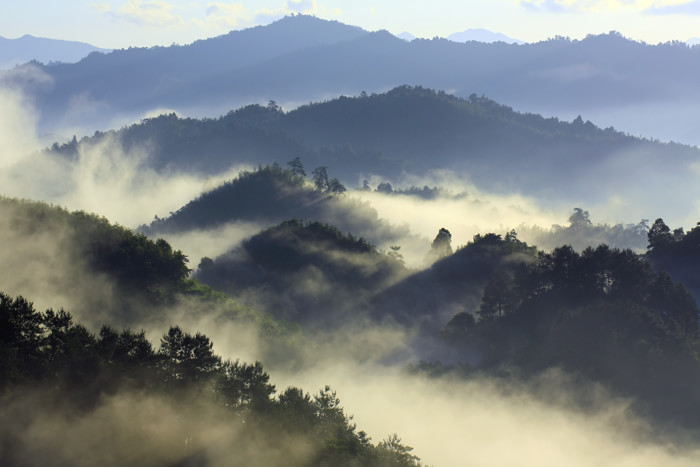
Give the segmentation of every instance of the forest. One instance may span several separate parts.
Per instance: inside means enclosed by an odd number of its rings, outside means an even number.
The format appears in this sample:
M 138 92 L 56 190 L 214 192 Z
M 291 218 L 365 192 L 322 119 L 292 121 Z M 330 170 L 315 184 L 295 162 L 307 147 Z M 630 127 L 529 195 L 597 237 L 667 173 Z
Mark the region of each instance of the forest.
M 638 43 L 613 32 L 575 40 L 559 37 L 532 44 L 458 43 L 438 38 L 411 41 L 309 16 L 299 15 L 185 45 L 94 52 L 76 63 L 29 63 L 0 74 L 0 389 L 0 465 L 328 466 L 519 465 L 682 467 L 700 464 L 700 215 L 700 149 L 696 144 L 597 122 L 588 113 L 638 103 L 630 112 L 661 102 L 694 101 L 697 46 Z M 524 102 L 563 106 L 568 111 L 535 113 Z M 567 79 L 583 63 L 597 71 Z M 666 117 L 659 103 L 659 128 Z

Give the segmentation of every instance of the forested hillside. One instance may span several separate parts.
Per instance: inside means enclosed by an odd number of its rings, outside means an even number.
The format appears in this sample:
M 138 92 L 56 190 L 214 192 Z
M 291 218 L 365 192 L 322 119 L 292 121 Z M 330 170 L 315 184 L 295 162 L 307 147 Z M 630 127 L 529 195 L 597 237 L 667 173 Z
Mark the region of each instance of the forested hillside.
M 149 147 L 148 166 L 161 170 L 216 173 L 240 163 L 258 164 L 285 163 L 298 157 L 309 167 L 327 166 L 343 183 L 357 184 L 361 178 L 373 174 L 395 180 L 405 173 L 419 174 L 431 170 L 450 170 L 475 181 L 480 188 L 499 191 L 521 191 L 530 195 L 549 196 L 557 192 L 571 199 L 587 198 L 598 202 L 613 190 L 605 181 L 617 170 L 627 170 L 630 177 L 638 176 L 641 182 L 648 181 L 648 174 L 640 169 L 653 167 L 656 179 L 689 176 L 686 169 L 700 158 L 699 149 L 674 143 L 665 144 L 624 134 L 611 128 L 603 129 L 579 118 L 570 123 L 534 114 L 517 113 L 511 108 L 474 94 L 466 99 L 419 87 L 402 86 L 385 93 L 350 98 L 344 97 L 303 106 L 287 113 L 273 102 L 266 106 L 252 105 L 235 110 L 217 119 L 182 119 L 172 114 L 146 120 L 118 131 L 96 134 L 92 137 L 53 147 L 53 152 L 70 157 L 76 155 L 79 143 L 95 143 L 114 137 L 126 152 Z M 633 189 L 622 184 L 623 193 Z
M 0 201 L 0 216 L 3 220 L 0 236 L 7 247 L 0 253 L 5 269 L 0 277 L 6 289 L 14 294 L 34 294 L 47 306 L 69 308 L 83 323 L 94 330 L 103 325 L 143 327 L 167 323 L 184 308 L 189 322 L 205 318 L 225 324 L 237 323 L 243 326 L 252 326 L 249 332 L 268 338 L 278 346 L 285 347 L 285 342 L 298 334 L 298 327 L 290 323 L 276 321 L 269 314 L 243 306 L 226 296 L 189 278 L 188 258 L 180 251 L 174 250 L 164 239 L 152 240 L 141 234 L 111 223 L 105 218 L 79 211 L 72 212 L 42 203 L 4 198 Z
M 251 364 L 225 359 L 214 353 L 210 339 L 201 333 L 191 334 L 174 325 L 163 335 L 156 349 L 142 332 L 120 331 L 105 325 L 96 336 L 62 310 L 39 312 L 23 297 L 13 298 L 0 292 L 0 393 L 3 403 L 0 427 L 0 462 L 6 466 L 41 465 L 147 464 L 152 465 L 310 465 L 419 466 L 419 461 L 396 435 L 389 435 L 384 441 L 373 443 L 364 431 L 360 430 L 341 406 L 335 391 L 327 386 L 313 395 L 293 386 L 278 392 L 259 362 Z
M 197 280 L 270 311 L 280 318 L 302 323 L 307 327 L 334 328 L 341 322 L 351 322 L 359 318 L 362 309 L 373 295 L 397 281 L 407 274 L 398 252 L 392 250 L 393 255 L 382 254 L 364 239 L 344 234 L 335 227 L 317 222 L 309 223 L 291 220 L 266 230 L 246 240 L 237 248 L 215 259 L 203 258 L 195 274 Z

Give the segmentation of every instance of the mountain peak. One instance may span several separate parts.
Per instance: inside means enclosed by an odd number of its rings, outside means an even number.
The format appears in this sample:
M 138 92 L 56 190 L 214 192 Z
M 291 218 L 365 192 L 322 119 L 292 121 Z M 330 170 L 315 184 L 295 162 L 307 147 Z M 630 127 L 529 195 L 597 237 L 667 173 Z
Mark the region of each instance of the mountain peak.
M 475 28 L 471 29 L 468 29 L 464 31 L 455 33 L 448 36 L 448 40 L 455 42 L 467 42 L 472 41 L 488 43 L 499 42 L 503 42 L 511 44 L 523 44 L 524 42 L 520 40 L 511 38 L 501 33 L 497 33 L 481 28 Z

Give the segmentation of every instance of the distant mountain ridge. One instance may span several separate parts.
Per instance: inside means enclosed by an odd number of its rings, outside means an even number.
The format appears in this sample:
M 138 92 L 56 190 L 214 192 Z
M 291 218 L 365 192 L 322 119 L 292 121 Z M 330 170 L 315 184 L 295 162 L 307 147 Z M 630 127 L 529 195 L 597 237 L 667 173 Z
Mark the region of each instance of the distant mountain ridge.
M 481 188 L 493 191 L 516 191 L 547 196 L 599 197 L 602 201 L 614 190 L 621 190 L 620 183 L 608 184 L 609 165 L 619 163 L 618 155 L 633 154 L 635 163 L 626 168 L 630 179 L 644 168 L 655 167 L 654 177 L 672 176 L 690 183 L 694 175 L 685 168 L 700 160 L 700 150 L 677 144 L 665 144 L 633 137 L 610 128 L 602 129 L 579 117 L 570 123 L 533 114 L 523 114 L 489 99 L 473 95 L 466 99 L 419 87 L 401 86 L 383 94 L 374 94 L 352 98 L 344 97 L 300 107 L 294 111 L 284 112 L 272 102 L 269 106 L 250 105 L 231 112 L 218 119 L 196 120 L 169 115 L 147 120 L 140 124 L 84 139 L 81 143 L 98 143 L 105 137 L 117 137 L 126 152 L 145 146 L 150 147 L 149 165 L 159 170 L 192 171 L 215 173 L 240 163 L 257 164 L 285 163 L 299 156 L 308 168 L 325 166 L 345 183 L 354 184 L 371 173 L 395 181 L 404 173 L 421 174 L 431 170 L 446 169 L 469 174 Z M 55 152 L 69 156 L 78 148 L 68 144 L 54 147 Z
M 112 50 L 99 48 L 87 43 L 36 37 L 28 34 L 16 39 L 11 39 L 0 37 L 0 69 L 6 69 L 35 60 L 42 63 L 47 64 L 54 62 L 71 63 L 77 62 L 94 52 L 108 53 Z
M 343 24 L 300 15 L 184 46 L 121 50 L 105 55 L 93 55 L 76 64 L 39 67 L 54 85 L 35 89 L 26 86 L 41 112 L 41 130 L 49 131 L 58 125 L 106 125 L 105 115 L 142 115 L 156 108 L 170 108 L 189 115 L 212 116 L 249 103 L 275 100 L 286 108 L 339 95 L 359 95 L 361 91 L 382 92 L 405 83 L 446 90 L 462 97 L 482 94 L 520 109 L 569 115 L 596 113 L 606 116 L 605 109 L 643 106 L 627 118 L 652 117 L 644 108 L 654 108 L 654 116 L 661 111 L 660 104 L 686 107 L 692 117 L 700 106 L 700 59 L 700 50 L 681 43 L 650 45 L 631 41 L 614 32 L 578 40 L 556 38 L 538 43 L 518 45 L 476 42 L 458 43 L 444 39 L 417 39 L 407 43 L 385 31 L 371 32 Z M 27 74 L 17 73 L 3 80 L 23 87 Z M 643 134 L 652 137 L 662 136 L 651 131 Z M 90 104 L 76 107 L 76 101 Z
M 482 28 L 471 28 L 464 31 L 454 33 L 448 36 L 447 39 L 456 42 L 464 42 L 473 41 L 489 43 L 498 42 L 521 44 L 526 42 L 512 38 L 504 34 L 490 31 Z

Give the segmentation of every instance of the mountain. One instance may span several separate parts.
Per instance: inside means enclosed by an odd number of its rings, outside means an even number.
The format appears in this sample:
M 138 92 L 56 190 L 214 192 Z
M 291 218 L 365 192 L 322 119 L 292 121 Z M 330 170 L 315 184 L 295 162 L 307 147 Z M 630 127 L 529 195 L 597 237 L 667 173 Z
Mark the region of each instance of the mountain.
M 467 42 L 472 41 L 488 43 L 499 42 L 504 42 L 510 44 L 524 44 L 524 42 L 520 40 L 511 38 L 501 33 L 495 33 L 485 29 L 479 28 L 471 29 L 471 28 L 464 31 L 451 34 L 447 38 L 448 40 L 456 42 Z
M 388 243 L 394 241 L 405 232 L 380 219 L 376 211 L 365 203 L 323 190 L 314 189 L 303 177 L 277 165 L 258 167 L 256 171 L 243 171 L 234 179 L 201 195 L 165 218 L 157 219 L 148 226 L 143 226 L 139 229 L 150 236 L 199 230 L 206 230 L 236 221 L 257 222 L 265 226 L 270 226 L 289 219 L 296 219 L 332 224 L 345 231 L 349 231 L 375 242 Z
M 404 40 L 408 42 L 410 42 L 415 39 L 416 39 L 416 36 L 408 32 L 404 31 L 396 36 L 397 37 Z
M 228 88 L 240 84 L 235 82 L 248 74 L 250 69 L 299 50 L 314 50 L 319 47 L 356 38 L 365 34 L 360 28 L 343 25 L 334 21 L 325 21 L 307 16 L 295 16 L 282 19 L 268 26 L 260 26 L 200 41 L 184 46 L 121 49 L 105 55 L 92 55 L 73 65 L 59 64 L 39 68 L 51 77 L 53 85 L 41 98 L 43 102 L 42 109 L 46 123 L 62 116 L 61 106 L 69 106 L 76 93 L 85 96 L 91 101 L 114 112 L 141 112 L 148 109 L 166 106 L 179 108 L 205 105 L 210 107 L 215 102 L 240 102 L 239 97 Z M 260 96 L 265 100 L 273 96 Z M 246 100 L 252 97 L 247 93 Z
M 341 322 L 349 322 L 360 317 L 360 310 L 371 297 L 406 274 L 406 270 L 400 261 L 394 257 L 382 254 L 364 239 L 343 233 L 333 226 L 316 222 L 307 223 L 291 220 L 265 230 L 244 241 L 240 246 L 215 259 L 203 258 L 194 276 L 202 282 L 250 304 L 256 308 L 270 310 L 280 318 L 301 323 L 307 328 L 322 326 L 336 327 Z M 349 311 L 357 311 L 349 316 L 343 315 Z
M 447 169 L 473 180 L 479 188 L 493 192 L 518 192 L 547 199 L 569 200 L 569 204 L 605 202 L 611 196 L 626 196 L 654 206 L 664 197 L 678 198 L 682 187 L 694 186 L 691 167 L 700 157 L 699 149 L 677 144 L 666 144 L 630 136 L 610 128 L 602 129 L 579 117 L 572 122 L 517 112 L 488 98 L 472 95 L 465 99 L 420 87 L 401 86 L 386 93 L 340 98 L 303 106 L 285 113 L 276 105 L 243 107 L 217 119 L 198 120 L 178 118 L 174 115 L 161 116 L 120 130 L 83 139 L 79 144 L 98 143 L 105 138 L 116 138 L 126 152 L 148 146 L 150 154 L 149 164 L 158 170 L 216 172 L 240 163 L 260 164 L 285 163 L 299 156 L 307 167 L 327 166 L 334 175 L 350 186 L 372 173 L 395 181 L 406 173 L 419 175 L 431 170 Z M 643 188 L 661 180 L 677 180 L 659 195 Z M 74 155 L 78 147 L 71 144 L 53 147 L 55 154 Z M 626 173 L 624 180 L 610 180 L 621 172 Z
M 7 69 L 32 61 L 36 61 L 46 64 L 61 62 L 70 63 L 78 62 L 93 52 L 108 53 L 112 50 L 98 48 L 86 43 L 35 37 L 30 35 L 25 35 L 16 39 L 11 39 L 0 37 L 0 69 Z
M 121 50 L 106 55 L 96 54 L 74 64 L 37 67 L 53 83 L 51 87 L 29 83 L 26 76 L 37 76 L 18 69 L 3 81 L 25 87 L 41 112 L 41 132 L 62 125 L 85 125 L 93 130 L 107 123 L 105 115 L 138 116 L 158 108 L 170 108 L 189 115 L 217 115 L 247 103 L 274 100 L 286 107 L 343 94 L 382 92 L 405 83 L 449 91 L 457 96 L 484 95 L 520 109 L 574 117 L 578 114 L 599 115 L 608 124 L 630 131 L 643 126 L 646 136 L 677 140 L 675 134 L 693 138 L 689 124 L 698 108 L 700 69 L 699 51 L 679 42 L 653 45 L 630 41 L 616 32 L 574 40 L 559 37 L 541 42 L 521 45 L 475 42 L 459 43 L 443 39 L 404 41 L 384 31 L 372 32 L 299 14 L 273 23 L 182 46 Z M 664 114 L 665 125 L 652 117 Z

